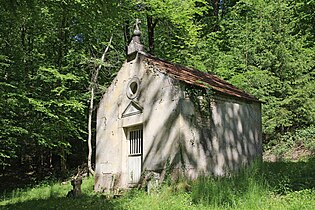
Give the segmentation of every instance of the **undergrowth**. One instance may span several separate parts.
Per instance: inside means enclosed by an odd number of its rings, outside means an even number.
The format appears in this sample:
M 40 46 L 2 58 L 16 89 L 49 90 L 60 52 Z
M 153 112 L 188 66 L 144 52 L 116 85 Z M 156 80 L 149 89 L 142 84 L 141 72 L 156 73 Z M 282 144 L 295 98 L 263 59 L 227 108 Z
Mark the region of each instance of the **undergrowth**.
M 315 126 L 311 126 L 306 128 L 296 130 L 292 132 L 288 132 L 282 135 L 276 136 L 265 145 L 265 151 L 266 156 L 274 155 L 277 160 L 300 160 L 306 158 L 315 154 Z

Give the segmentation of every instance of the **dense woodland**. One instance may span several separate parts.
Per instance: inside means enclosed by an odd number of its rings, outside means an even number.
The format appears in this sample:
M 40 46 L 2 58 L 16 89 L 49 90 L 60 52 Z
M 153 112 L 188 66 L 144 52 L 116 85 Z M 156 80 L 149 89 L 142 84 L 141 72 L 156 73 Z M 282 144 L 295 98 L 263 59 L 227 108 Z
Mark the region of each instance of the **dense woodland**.
M 126 46 L 131 38 L 135 19 L 141 19 L 142 41 L 146 47 L 146 52 L 170 61 L 215 74 L 259 98 L 263 102 L 263 121 L 264 145 L 272 146 L 282 141 L 298 141 L 302 144 L 306 142 L 315 149 L 315 98 L 315 0 L 156 0 L 9 0 L 0 0 L 0 123 L 0 156 L 1 174 L 19 173 L 19 177 L 32 176 L 42 179 L 49 176 L 62 177 L 69 170 L 87 161 L 88 118 L 91 90 L 95 88 L 94 112 L 100 97 L 115 76 L 126 56 Z M 101 69 L 95 83 L 95 74 L 97 69 L 101 65 Z M 103 61 L 101 58 L 107 46 L 108 50 Z

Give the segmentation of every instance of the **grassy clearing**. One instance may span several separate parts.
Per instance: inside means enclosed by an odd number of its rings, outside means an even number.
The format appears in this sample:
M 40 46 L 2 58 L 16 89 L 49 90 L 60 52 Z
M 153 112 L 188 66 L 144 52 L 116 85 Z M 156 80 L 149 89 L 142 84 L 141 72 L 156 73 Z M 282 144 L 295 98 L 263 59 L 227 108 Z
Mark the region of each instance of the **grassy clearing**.
M 228 177 L 202 177 L 193 182 L 188 182 L 184 180 L 172 185 L 164 185 L 148 195 L 145 191 L 139 190 L 131 190 L 119 198 L 109 198 L 101 194 L 97 194 L 93 192 L 93 178 L 88 178 L 83 181 L 82 190 L 83 195 L 79 198 L 66 198 L 66 194 L 71 188 L 70 182 L 66 185 L 62 185 L 58 183 L 52 184 L 43 184 L 33 188 L 21 190 L 16 190 L 9 194 L 3 195 L 0 201 L 0 209 L 256 209 L 315 209 L 315 158 L 300 162 L 289 162 L 267 163 L 259 164 L 241 171 L 236 175 L 232 175 Z

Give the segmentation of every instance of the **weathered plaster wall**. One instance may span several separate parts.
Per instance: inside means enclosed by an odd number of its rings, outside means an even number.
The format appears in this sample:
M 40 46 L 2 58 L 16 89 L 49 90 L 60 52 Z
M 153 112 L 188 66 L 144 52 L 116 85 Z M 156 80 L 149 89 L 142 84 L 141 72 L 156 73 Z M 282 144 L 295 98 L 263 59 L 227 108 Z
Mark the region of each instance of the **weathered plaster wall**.
M 153 67 L 146 64 L 146 73 L 143 79 L 143 86 L 146 87 L 143 93 L 144 95 L 143 99 L 144 109 L 143 113 L 144 117 L 144 149 L 143 170 L 159 170 L 163 169 L 167 159 L 172 159 L 176 150 L 179 137 L 179 100 L 181 92 L 180 91 L 179 83 L 167 76 L 154 69 Z
M 182 156 L 186 172 L 191 178 L 195 178 L 200 174 L 209 174 L 222 175 L 231 170 L 234 170 L 254 159 L 256 157 L 260 157 L 262 152 L 262 147 L 261 142 L 262 138 L 261 123 L 261 109 L 259 103 L 254 103 L 237 100 L 218 95 L 211 99 L 208 109 L 209 115 L 203 113 L 190 101 L 186 99 L 182 100 L 181 113 L 182 117 L 181 124 L 181 144 Z
M 112 182 L 114 177 L 118 181 L 117 185 L 120 185 L 120 178 L 125 171 L 122 167 L 123 155 L 124 150 L 126 149 L 123 143 L 127 140 L 126 139 L 123 127 L 123 122 L 125 125 L 132 124 L 141 123 L 142 119 L 141 120 L 142 114 L 141 115 L 128 120 L 126 119 L 122 120 L 122 114 L 123 112 L 130 102 L 126 95 L 126 90 L 128 82 L 130 79 L 136 76 L 140 78 L 142 77 L 141 73 L 141 67 L 138 57 L 136 59 L 130 62 L 125 62 L 123 66 L 112 83 L 108 88 L 101 101 L 98 108 L 97 117 L 96 140 L 96 168 L 95 189 L 99 191 L 104 188 L 109 189 L 114 183 Z
M 212 136 L 214 159 L 214 165 L 213 172 L 216 174 L 224 174 L 226 170 L 232 169 L 236 169 L 245 164 L 251 161 L 256 157 L 261 157 L 262 153 L 262 139 L 261 116 L 261 104 L 256 102 L 246 102 L 220 96 L 216 98 L 212 105 L 212 113 L 213 125 L 212 130 L 213 138 Z
M 181 99 L 181 123 L 180 130 L 181 134 L 180 145 L 180 154 L 179 154 L 181 166 L 186 174 L 187 175 L 192 178 L 196 178 L 200 174 L 207 174 L 212 165 L 211 138 L 211 128 L 210 113 L 211 111 L 209 106 L 208 109 L 209 115 L 202 115 L 195 103 L 191 101 L 189 97 Z

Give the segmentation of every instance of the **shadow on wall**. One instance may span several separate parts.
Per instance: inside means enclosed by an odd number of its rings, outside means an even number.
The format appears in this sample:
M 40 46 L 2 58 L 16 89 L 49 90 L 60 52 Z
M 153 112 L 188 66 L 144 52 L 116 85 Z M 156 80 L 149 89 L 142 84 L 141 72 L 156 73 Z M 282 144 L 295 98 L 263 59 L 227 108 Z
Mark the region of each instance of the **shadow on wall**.
M 261 155 L 260 134 L 260 128 L 256 127 L 260 125 L 260 105 L 236 101 L 235 99 L 228 101 L 215 100 L 208 104 L 210 115 L 204 116 L 196 104 L 191 113 L 183 113 L 183 106 L 192 106 L 192 102 L 187 99 L 181 99 L 179 88 L 181 84 L 171 81 L 168 81 L 171 90 L 171 94 L 163 94 L 168 90 L 166 86 L 161 89 L 156 89 L 151 98 L 146 98 L 146 100 L 152 101 L 153 105 L 147 108 L 144 121 L 144 125 L 150 123 L 151 117 L 157 111 L 154 104 L 162 103 L 161 98 L 166 101 L 174 101 L 173 105 L 169 107 L 168 112 L 163 112 L 164 118 L 163 126 L 156 128 L 153 132 L 154 139 L 143 159 L 144 165 L 147 169 L 159 171 L 166 168 L 167 161 L 170 161 L 171 167 L 175 168 L 182 169 L 190 176 L 194 178 L 199 174 L 212 174 L 221 175 L 230 170 L 234 170 L 254 159 L 257 155 Z M 151 84 L 154 76 L 143 81 L 148 81 L 143 85 L 148 89 L 152 89 Z M 180 129 L 173 128 L 180 125 Z M 150 165 L 154 162 L 154 166 Z M 164 79 L 168 80 L 166 76 Z
M 219 145 L 218 153 L 217 157 L 223 159 L 223 164 L 225 164 L 228 169 L 237 169 L 241 166 L 251 161 L 257 157 L 261 157 L 262 153 L 261 138 L 261 123 L 260 104 L 252 103 L 238 102 L 234 100 L 225 103 L 218 100 L 216 103 L 215 109 L 213 113 L 213 121 L 212 132 L 217 138 Z M 217 160 L 217 165 L 220 165 L 220 160 Z M 219 119 L 216 119 L 218 115 Z M 220 173 L 219 171 L 215 171 Z
M 146 99 L 142 103 L 149 103 L 153 105 L 149 106 L 146 106 L 143 122 L 144 126 L 151 124 L 155 125 L 154 121 L 160 120 L 153 117 L 154 116 L 163 115 L 163 122 L 156 123 L 158 126 L 153 130 L 149 130 L 150 136 L 154 138 L 150 145 L 147 145 L 146 153 L 143 158 L 143 164 L 145 169 L 148 170 L 161 171 L 165 168 L 167 160 L 174 161 L 174 156 L 179 144 L 180 134 L 174 126 L 179 126 L 180 110 L 178 101 L 180 97 L 179 83 L 160 73 L 153 73 L 153 76 L 144 77 L 142 85 L 148 90 L 153 91 L 149 94 L 144 94 L 140 93 L 140 98 Z M 158 108 L 164 104 L 170 103 L 166 109 L 160 110 Z M 162 87 L 156 84 L 157 80 L 162 80 L 161 83 L 166 85 Z M 151 96 L 148 99 L 147 95 Z

